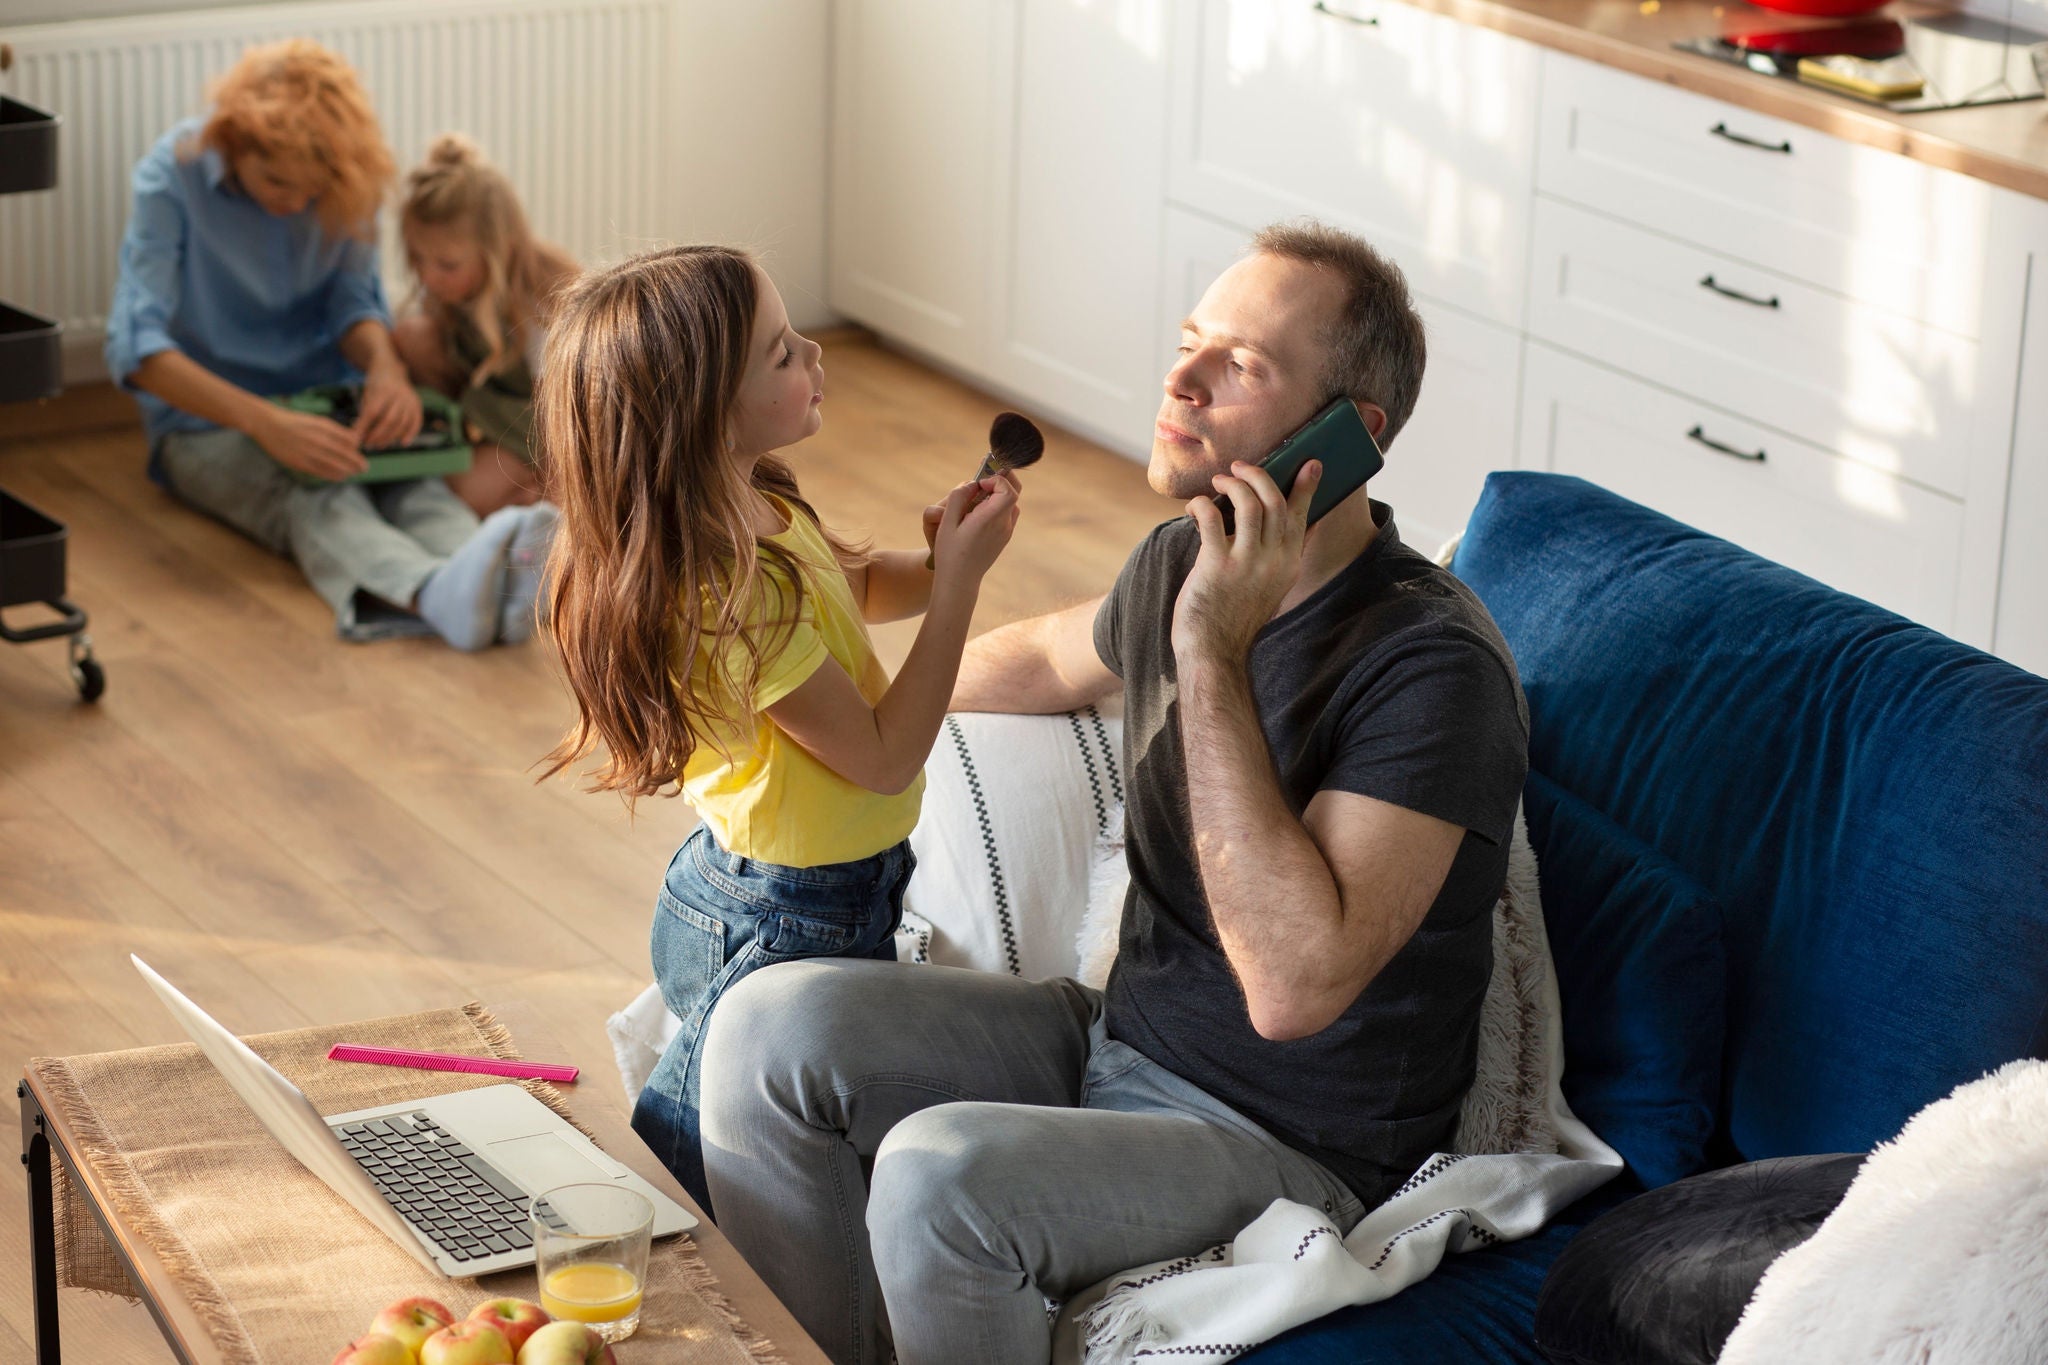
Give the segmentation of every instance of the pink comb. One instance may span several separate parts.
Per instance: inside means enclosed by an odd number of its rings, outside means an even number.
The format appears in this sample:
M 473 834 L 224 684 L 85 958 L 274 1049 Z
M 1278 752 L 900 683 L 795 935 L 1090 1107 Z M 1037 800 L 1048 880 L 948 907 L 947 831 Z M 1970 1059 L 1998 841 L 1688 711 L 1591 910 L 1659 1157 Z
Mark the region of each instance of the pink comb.
M 427 1051 L 340 1043 L 333 1045 L 327 1055 L 329 1059 L 422 1069 L 486 1074 L 518 1078 L 531 1078 L 563 1083 L 574 1083 L 579 1073 L 577 1066 L 518 1061 Z

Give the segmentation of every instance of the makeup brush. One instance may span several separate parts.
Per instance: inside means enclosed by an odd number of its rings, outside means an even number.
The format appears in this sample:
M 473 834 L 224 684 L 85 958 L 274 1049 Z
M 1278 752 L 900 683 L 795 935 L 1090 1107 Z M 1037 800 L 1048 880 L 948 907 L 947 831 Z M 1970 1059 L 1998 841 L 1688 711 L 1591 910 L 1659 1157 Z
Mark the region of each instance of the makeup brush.
M 989 450 L 974 476 L 977 481 L 1032 465 L 1040 459 L 1044 450 L 1044 435 L 1029 419 L 1018 413 L 1005 411 L 993 419 L 989 435 Z M 935 556 L 928 552 L 926 568 L 935 568 Z

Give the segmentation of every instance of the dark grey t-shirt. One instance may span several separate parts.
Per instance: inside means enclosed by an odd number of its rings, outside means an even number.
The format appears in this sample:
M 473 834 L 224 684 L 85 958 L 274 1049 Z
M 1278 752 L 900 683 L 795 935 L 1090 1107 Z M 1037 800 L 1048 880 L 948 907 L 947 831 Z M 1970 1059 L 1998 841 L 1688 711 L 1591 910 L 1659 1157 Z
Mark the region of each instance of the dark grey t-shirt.
M 1491 910 L 1503 887 L 1512 823 L 1527 767 L 1527 709 L 1508 648 L 1483 605 L 1459 580 L 1399 541 L 1389 507 L 1372 504 L 1380 530 L 1372 545 L 1317 593 L 1260 631 L 1246 661 L 1258 716 L 1287 801 L 1298 816 L 1321 789 L 1360 793 L 1459 825 L 1467 830 L 1441 893 L 1416 932 L 1337 1021 L 1308 1038 L 1275 1043 L 1258 1036 L 1212 923 L 1194 850 L 1170 627 L 1175 601 L 1199 549 L 1198 529 L 1186 516 L 1162 524 L 1133 552 L 1094 623 L 1097 653 L 1124 680 L 1129 892 L 1116 963 L 1106 991 L 1109 1033 L 1258 1122 L 1277 1137 L 1328 1166 L 1371 1208 L 1451 1140 L 1459 1108 L 1474 1075 L 1479 1012 L 1491 969 Z

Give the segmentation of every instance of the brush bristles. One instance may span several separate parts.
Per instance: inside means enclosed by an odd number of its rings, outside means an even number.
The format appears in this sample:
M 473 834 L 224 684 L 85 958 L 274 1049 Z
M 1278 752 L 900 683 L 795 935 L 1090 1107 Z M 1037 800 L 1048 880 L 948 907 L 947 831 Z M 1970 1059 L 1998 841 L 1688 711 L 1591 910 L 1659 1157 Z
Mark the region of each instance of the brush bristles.
M 993 473 L 1024 468 L 1036 462 L 1044 452 L 1044 437 L 1038 428 L 1027 418 L 1015 412 L 1002 412 L 996 416 L 990 429 L 988 465 Z

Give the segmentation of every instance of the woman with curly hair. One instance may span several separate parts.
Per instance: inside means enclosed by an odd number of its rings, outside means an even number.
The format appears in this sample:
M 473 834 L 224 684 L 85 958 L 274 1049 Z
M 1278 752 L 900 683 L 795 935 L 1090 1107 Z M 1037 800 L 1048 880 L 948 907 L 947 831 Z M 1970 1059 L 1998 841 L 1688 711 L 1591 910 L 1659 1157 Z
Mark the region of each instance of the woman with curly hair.
M 396 171 L 367 96 L 346 61 L 316 43 L 292 40 L 251 48 L 209 88 L 210 111 L 171 129 L 139 163 L 105 347 L 109 372 L 138 395 L 150 443 L 150 475 L 177 497 L 299 564 L 351 640 L 429 631 L 466 650 L 530 636 L 540 568 L 555 519 L 553 507 L 509 508 L 482 522 L 437 478 L 363 484 L 349 481 L 367 467 L 362 451 L 406 443 L 421 427 L 422 407 L 393 341 L 374 245 L 376 213 Z M 316 385 L 361 382 L 359 418 L 348 427 L 269 401 Z

